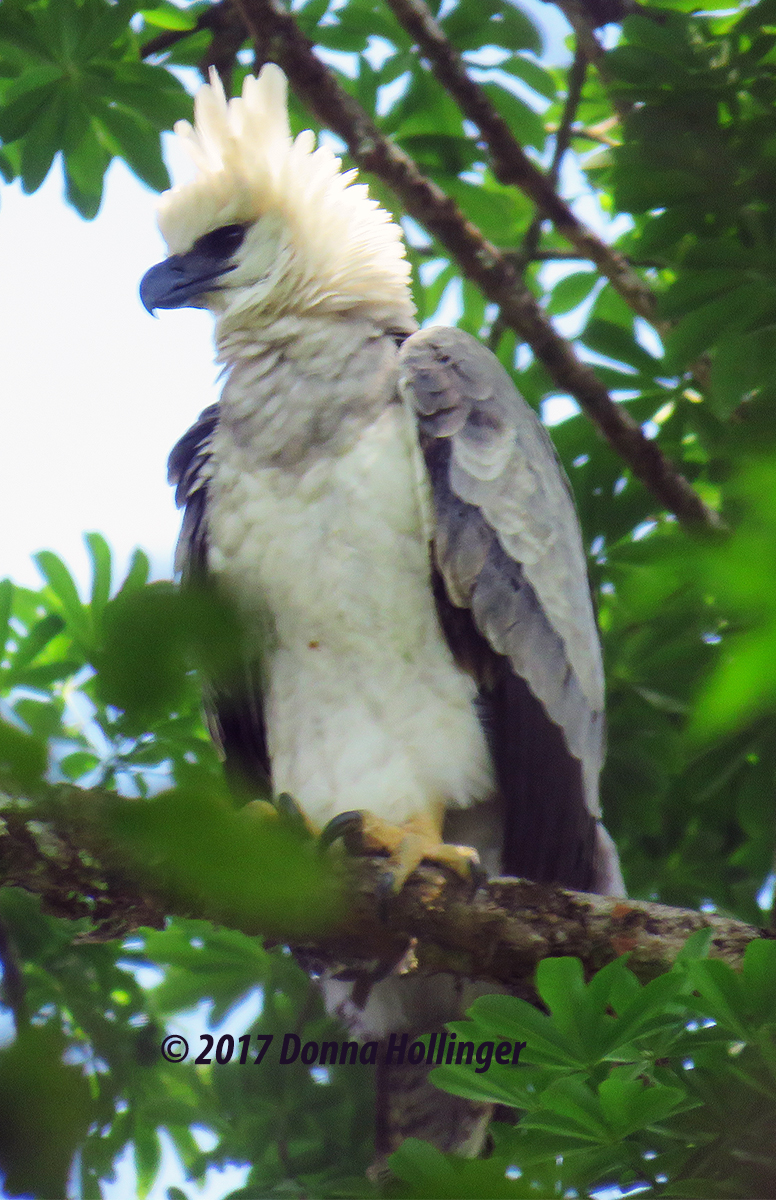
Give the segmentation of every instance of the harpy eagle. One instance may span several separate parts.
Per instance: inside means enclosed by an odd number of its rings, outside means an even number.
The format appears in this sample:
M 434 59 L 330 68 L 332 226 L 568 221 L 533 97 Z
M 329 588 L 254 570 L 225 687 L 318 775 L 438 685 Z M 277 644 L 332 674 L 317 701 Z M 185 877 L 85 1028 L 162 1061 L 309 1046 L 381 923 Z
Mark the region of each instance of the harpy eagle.
M 284 74 L 269 64 L 228 103 L 216 74 L 196 95 L 195 123 L 175 126 L 195 162 L 195 178 L 162 196 L 158 219 L 170 256 L 145 274 L 140 293 L 147 309 L 202 306 L 212 311 L 224 391 L 172 451 L 169 470 L 185 515 L 175 564 L 184 573 L 205 573 L 234 599 L 255 654 L 242 689 L 209 695 L 212 725 L 227 762 L 294 798 L 312 827 L 320 830 L 340 814 L 361 811 L 365 839 L 388 850 L 399 883 L 424 856 L 463 869 L 475 847 L 486 869 L 591 891 L 623 892 L 616 851 L 599 818 L 598 783 L 604 749 L 602 662 L 580 531 L 569 486 L 547 434 L 496 358 L 472 337 L 456 329 L 416 327 L 401 229 L 311 131 L 290 137 Z M 360 1014 L 348 1013 L 348 989 L 331 987 L 328 1002 L 372 1035 L 452 1017 L 439 988 L 385 979 Z

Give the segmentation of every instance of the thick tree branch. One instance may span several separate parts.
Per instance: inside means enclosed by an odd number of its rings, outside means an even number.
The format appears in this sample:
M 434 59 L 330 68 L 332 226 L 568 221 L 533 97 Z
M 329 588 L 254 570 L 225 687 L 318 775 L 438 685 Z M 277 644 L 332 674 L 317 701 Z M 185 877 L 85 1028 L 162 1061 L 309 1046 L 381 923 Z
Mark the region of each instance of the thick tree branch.
M 341 925 L 301 949 L 306 961 L 369 976 L 380 965 L 402 963 L 401 969 L 433 973 L 439 971 L 516 986 L 530 979 L 538 962 L 549 955 L 577 955 L 591 973 L 628 950 L 633 971 L 644 980 L 670 968 L 689 935 L 700 929 L 712 930 L 711 954 L 737 966 L 750 941 L 769 934 L 731 919 L 646 902 L 588 895 L 514 879 L 493 879 L 472 897 L 469 885 L 433 867 L 423 867 L 385 910 L 380 860 L 362 860 L 348 876 L 347 916 Z M 189 897 L 185 905 L 175 900 L 161 863 L 156 879 L 146 871 L 142 883 L 133 875 L 125 849 L 110 832 L 117 805 L 141 804 L 95 790 L 41 785 L 34 800 L 6 800 L 1 806 L 3 823 L 0 838 L 0 882 L 40 895 L 48 912 L 72 919 L 88 918 L 89 928 L 78 935 L 94 941 L 122 937 L 142 926 L 162 927 L 166 916 L 176 915 L 215 919 L 250 934 L 263 932 L 249 913 L 230 920 L 214 916 L 205 900 L 199 910 Z
M 712 931 L 709 953 L 738 968 L 747 945 L 757 938 L 775 936 L 733 919 L 646 902 L 579 893 L 513 878 L 493 879 L 472 898 L 458 880 L 452 881 L 436 868 L 422 867 L 394 901 L 387 923 L 375 919 L 380 892 L 380 867 L 366 862 L 358 876 L 358 898 L 353 904 L 345 933 L 319 943 L 315 949 L 330 968 L 333 958 L 352 968 L 360 959 L 367 963 L 384 954 L 389 934 L 393 939 L 403 969 L 431 973 L 446 971 L 470 979 L 480 979 L 516 986 L 529 980 L 539 962 L 548 956 L 578 956 L 591 974 L 625 952 L 629 953 L 629 966 L 643 981 L 671 968 L 690 934 L 706 928 Z
M 624 257 L 605 243 L 577 217 L 555 189 L 558 158 L 549 176 L 543 175 L 526 154 L 480 84 L 471 79 L 460 56 L 445 36 L 423 0 L 386 0 L 401 24 L 414 39 L 421 52 L 429 61 L 436 77 L 455 99 L 464 115 L 476 125 L 491 154 L 494 173 L 503 184 L 517 187 L 536 203 L 543 215 L 551 220 L 559 233 L 590 259 L 635 312 L 650 321 L 655 319 L 656 300 L 652 290 L 636 273 Z M 577 76 L 572 69 L 569 88 L 572 94 Z
M 261 55 L 281 65 L 295 89 L 321 123 L 332 129 L 345 141 L 354 160 L 362 169 L 374 173 L 396 192 L 407 212 L 432 233 L 489 300 L 500 306 L 504 322 L 528 343 L 560 389 L 573 395 L 628 466 L 662 504 L 684 522 L 709 528 L 719 527 L 719 519 L 623 407 L 613 402 L 591 367 L 579 360 L 570 344 L 559 336 L 508 260 L 488 242 L 441 189 L 419 172 L 416 163 L 384 136 L 356 101 L 342 88 L 333 72 L 315 55 L 312 44 L 277 0 L 235 0 Z

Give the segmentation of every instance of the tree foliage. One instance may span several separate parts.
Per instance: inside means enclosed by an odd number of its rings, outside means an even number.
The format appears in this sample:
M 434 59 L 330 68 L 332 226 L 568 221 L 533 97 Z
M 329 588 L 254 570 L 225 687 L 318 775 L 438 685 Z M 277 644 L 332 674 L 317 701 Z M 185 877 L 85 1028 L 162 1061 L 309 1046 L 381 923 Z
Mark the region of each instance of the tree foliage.
M 426 11 L 482 90 L 473 102 L 429 44 L 421 57 L 400 0 L 310 0 L 292 5 L 294 21 L 328 64 L 338 86 L 458 209 L 445 209 L 448 225 L 405 218 L 419 319 L 431 320 L 444 299 L 458 304 L 460 325 L 489 343 L 530 403 L 555 422 L 552 435 L 577 497 L 603 636 L 608 680 L 609 749 L 602 798 L 633 895 L 696 908 L 704 904 L 759 924 L 773 883 L 776 756 L 776 444 L 772 363 L 776 346 L 776 17 L 772 0 L 697 11 L 693 0 L 624 5 L 602 39 L 594 6 L 575 6 L 563 60 L 547 60 L 538 12 L 499 0 L 451 0 Z M 137 815 L 106 830 L 141 880 L 162 867 L 193 915 L 120 939 L 134 921 L 76 886 L 55 915 L 18 887 L 0 890 L 3 997 L 19 1031 L 0 1056 L 0 1164 L 8 1194 L 63 1195 L 69 1171 L 78 1170 L 83 1196 L 93 1196 L 129 1143 L 144 1195 L 160 1166 L 160 1130 L 167 1130 L 191 1180 L 218 1164 L 250 1163 L 244 1197 L 364 1195 L 371 1132 L 367 1072 L 354 1066 L 262 1065 L 165 1063 L 158 1046 L 174 1015 L 209 999 L 214 1023 L 260 987 L 262 1010 L 249 1032 L 337 1037 L 306 977 L 286 953 L 228 927 L 236 912 L 260 911 L 265 932 L 295 911 L 334 912 L 337 891 L 284 810 L 236 811 L 200 717 L 196 668 L 228 662 L 238 636 L 229 619 L 151 583 L 142 553 L 116 591 L 107 544 L 89 534 L 93 585 L 86 601 L 55 554 L 39 554 L 40 591 L 0 584 L 0 788 L 16 805 L 50 787 L 73 787 L 86 808 L 95 789 L 137 798 Z M 491 1158 L 463 1164 L 410 1142 L 393 1159 L 400 1195 L 540 1197 L 641 1183 L 649 1196 L 775 1196 L 772 1125 L 776 1100 L 776 964 L 771 943 L 750 946 L 741 977 L 694 945 L 670 973 L 642 986 L 621 962 L 584 981 L 574 959 L 546 960 L 537 976 L 545 1013 L 509 997 L 483 998 L 473 1008 L 474 1038 L 521 1037 L 528 1043 L 518 1068 L 440 1067 L 439 1085 L 522 1113 L 517 1125 L 498 1124 Z M 34 192 L 60 153 L 68 201 L 89 219 L 98 212 L 106 166 L 118 155 L 152 188 L 168 186 L 158 135 L 190 112 L 194 70 L 215 63 L 233 88 L 267 56 L 286 64 L 275 0 L 137 5 L 130 0 L 4 0 L 0 12 L 0 171 Z M 30 821 L 30 850 L 74 872 L 51 823 Z M 381 201 L 401 217 L 393 174 L 376 159 L 370 184 Z M 585 375 L 567 371 L 569 352 L 613 399 L 613 412 L 591 403 Z M 474 278 L 465 251 L 478 230 L 492 274 Z M 591 213 L 601 234 L 576 228 L 554 201 Z M 704 505 L 685 509 L 671 478 L 688 480 Z M 320 127 L 315 115 L 293 98 L 293 127 Z M 495 133 L 501 117 L 528 163 Z M 5 880 L 17 881 L 26 866 L 2 858 Z M 140 986 L 146 966 L 157 968 L 158 987 Z M 506 280 L 495 304 L 494 270 Z

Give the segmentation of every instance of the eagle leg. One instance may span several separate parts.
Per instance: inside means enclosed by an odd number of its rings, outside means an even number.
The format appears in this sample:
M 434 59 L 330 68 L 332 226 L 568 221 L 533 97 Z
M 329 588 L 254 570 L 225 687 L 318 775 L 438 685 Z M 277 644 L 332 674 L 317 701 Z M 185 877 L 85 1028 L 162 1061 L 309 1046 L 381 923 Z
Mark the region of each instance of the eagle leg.
M 339 814 L 326 824 L 320 836 L 320 845 L 325 849 L 340 837 L 350 854 L 367 856 L 378 855 L 388 858 L 391 892 L 395 894 L 399 892 L 411 874 L 425 861 L 450 870 L 477 888 L 485 878 L 477 852 L 473 848 L 446 843 L 442 840 L 440 825 L 432 817 L 425 815 L 412 818 L 400 825 L 391 824 L 367 811 L 352 811 Z

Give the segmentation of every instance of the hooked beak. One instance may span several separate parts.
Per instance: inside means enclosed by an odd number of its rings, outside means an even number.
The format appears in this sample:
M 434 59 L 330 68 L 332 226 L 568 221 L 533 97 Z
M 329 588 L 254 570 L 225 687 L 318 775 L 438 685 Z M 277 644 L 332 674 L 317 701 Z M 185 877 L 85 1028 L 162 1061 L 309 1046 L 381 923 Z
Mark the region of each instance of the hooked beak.
M 195 248 L 185 254 L 172 256 L 150 268 L 143 277 L 140 286 L 140 298 L 147 311 L 153 315 L 155 309 L 170 309 L 187 306 L 198 306 L 198 302 L 207 292 L 215 290 L 214 286 L 220 277 L 235 268 L 220 262 L 214 265 L 213 256 L 200 254 Z

